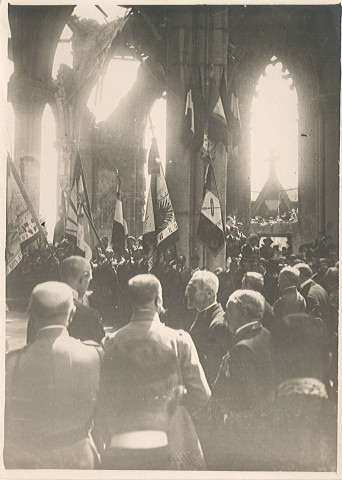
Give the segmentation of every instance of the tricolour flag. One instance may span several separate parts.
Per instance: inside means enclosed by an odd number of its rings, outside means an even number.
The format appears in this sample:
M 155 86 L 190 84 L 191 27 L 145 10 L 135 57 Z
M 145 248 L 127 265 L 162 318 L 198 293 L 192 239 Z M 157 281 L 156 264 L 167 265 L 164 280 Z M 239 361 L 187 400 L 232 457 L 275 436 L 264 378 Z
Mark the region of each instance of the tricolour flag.
M 155 225 L 154 212 L 152 198 L 151 186 L 150 184 L 147 200 L 145 215 L 143 223 L 143 243 L 144 249 L 146 253 L 147 259 L 148 273 L 152 270 L 157 258 L 156 249 L 156 229 Z
M 239 105 L 238 98 L 236 92 L 235 84 L 233 83 L 231 87 L 230 102 L 230 107 L 228 121 L 228 128 L 232 131 L 233 141 L 233 147 L 239 143 L 241 126 L 240 118 Z
M 204 187 L 203 202 L 197 229 L 197 236 L 201 242 L 215 254 L 218 254 L 224 245 L 225 241 L 224 225 L 221 208 L 212 163 L 210 162 L 207 167 Z
M 228 147 L 228 138 L 227 123 L 224 109 L 222 101 L 219 90 L 216 84 L 215 78 L 211 77 L 211 82 L 210 94 L 209 103 L 208 128 L 208 136 L 209 140 L 215 144 L 219 143 L 221 141 L 225 146 L 227 150 Z
M 7 218 L 6 241 L 6 275 L 10 274 L 22 260 L 22 251 L 29 245 L 35 245 L 38 249 L 38 244 L 37 240 L 41 237 L 45 238 L 38 218 L 19 175 L 12 160 L 8 156 L 7 163 Z
M 125 249 L 125 240 L 127 233 L 127 224 L 124 218 L 123 200 L 121 180 L 117 170 L 116 175 L 117 175 L 116 192 L 116 202 L 115 207 L 113 224 L 111 241 L 113 248 L 118 250 L 123 253 Z
M 86 215 L 84 210 L 86 209 L 89 217 L 92 219 L 88 194 L 80 155 L 78 151 L 76 156 L 72 188 L 70 193 L 65 231 L 65 236 L 75 244 L 76 254 L 83 256 L 90 261 L 92 257 L 92 251 L 95 245 L 93 230 Z

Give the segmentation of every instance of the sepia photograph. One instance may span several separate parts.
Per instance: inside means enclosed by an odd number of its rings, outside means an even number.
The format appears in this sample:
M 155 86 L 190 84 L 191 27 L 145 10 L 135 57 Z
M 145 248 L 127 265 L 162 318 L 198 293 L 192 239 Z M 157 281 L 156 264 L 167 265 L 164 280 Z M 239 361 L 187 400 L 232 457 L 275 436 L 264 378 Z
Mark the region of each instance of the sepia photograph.
M 100 2 L 0 1 L 1 55 L 1 114 L 3 287 L 2 412 L 1 478 L 192 479 L 342 479 L 338 452 L 339 344 L 339 258 L 341 31 L 341 3 L 245 3 L 118 4 L 109 0 Z

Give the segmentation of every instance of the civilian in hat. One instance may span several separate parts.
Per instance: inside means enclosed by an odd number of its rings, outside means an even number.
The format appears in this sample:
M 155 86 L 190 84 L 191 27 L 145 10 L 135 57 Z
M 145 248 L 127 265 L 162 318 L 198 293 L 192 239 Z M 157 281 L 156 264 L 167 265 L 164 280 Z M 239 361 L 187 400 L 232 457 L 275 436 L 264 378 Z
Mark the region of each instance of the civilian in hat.
M 260 248 L 260 257 L 265 258 L 263 259 L 267 260 L 273 257 L 273 250 L 271 247 L 271 246 L 273 243 L 272 239 L 269 236 L 264 239 L 263 244 Z

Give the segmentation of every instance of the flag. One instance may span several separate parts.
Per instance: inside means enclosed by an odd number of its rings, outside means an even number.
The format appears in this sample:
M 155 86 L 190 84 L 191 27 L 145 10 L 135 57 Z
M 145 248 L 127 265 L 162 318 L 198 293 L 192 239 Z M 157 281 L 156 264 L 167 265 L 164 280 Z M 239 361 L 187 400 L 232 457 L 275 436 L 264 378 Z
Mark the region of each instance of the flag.
M 37 240 L 41 237 L 45 238 L 38 218 L 19 175 L 10 157 L 7 158 L 7 209 L 6 248 L 6 274 L 9 275 L 20 263 L 22 259 L 22 253 L 28 245 L 35 245 L 38 249 L 38 244 Z
M 225 243 L 225 238 L 223 217 L 216 184 L 213 167 L 211 161 L 210 161 L 207 167 L 205 179 L 203 198 L 203 202 L 197 229 L 197 236 L 201 242 L 215 254 L 219 253 Z
M 67 216 L 66 201 L 66 194 L 62 188 L 61 190 L 61 203 L 59 211 L 59 217 L 57 221 L 54 229 L 53 240 L 53 245 L 60 243 L 63 239 L 65 235 L 66 220 Z
M 145 248 L 147 244 L 148 256 L 148 264 L 149 272 L 153 267 L 159 255 L 170 246 L 179 240 L 179 231 L 167 186 L 162 166 L 156 159 L 156 154 L 158 154 L 157 139 L 153 138 L 149 155 L 149 163 L 153 165 L 149 192 L 147 201 L 145 217 L 143 225 L 143 237 Z
M 160 156 L 158 147 L 157 142 L 155 137 L 153 137 L 152 140 L 151 147 L 149 152 L 148 161 L 148 174 L 152 175 L 159 172 L 159 161 L 158 163 L 156 159 L 160 159 Z
M 152 189 L 150 184 L 147 200 L 145 215 L 143 222 L 143 246 L 146 253 L 147 259 L 148 273 L 152 270 L 155 263 L 157 259 L 156 250 L 156 232 L 154 216 L 154 212 L 152 198 Z
M 123 201 L 121 180 L 117 170 L 116 175 L 117 175 L 116 194 L 116 202 L 115 207 L 111 242 L 114 249 L 119 249 L 122 253 L 125 249 L 125 240 L 127 233 L 127 224 L 124 218 Z
M 179 240 L 179 231 L 174 212 L 163 171 L 162 165 L 160 163 L 159 174 L 153 175 L 151 179 L 152 197 L 156 230 L 156 241 L 157 251 L 160 253 L 171 245 Z
M 209 140 L 215 144 L 219 143 L 221 141 L 225 146 L 227 150 L 228 147 L 228 138 L 227 123 L 224 109 L 220 93 L 218 88 L 214 77 L 212 77 L 211 80 L 210 96 L 209 101 L 208 129 L 208 136 Z
M 194 139 L 195 130 L 194 107 L 192 97 L 192 92 L 190 88 L 187 93 L 186 100 L 184 116 L 183 139 L 184 143 L 187 144 Z
M 91 220 L 92 220 L 89 199 L 87 191 L 84 173 L 79 151 L 78 151 L 76 156 L 72 188 L 70 193 L 65 231 L 65 236 L 75 244 L 76 251 L 75 253 L 86 258 L 86 259 L 91 260 L 92 256 L 92 252 L 95 242 L 94 243 L 93 231 L 84 210 L 85 208 Z

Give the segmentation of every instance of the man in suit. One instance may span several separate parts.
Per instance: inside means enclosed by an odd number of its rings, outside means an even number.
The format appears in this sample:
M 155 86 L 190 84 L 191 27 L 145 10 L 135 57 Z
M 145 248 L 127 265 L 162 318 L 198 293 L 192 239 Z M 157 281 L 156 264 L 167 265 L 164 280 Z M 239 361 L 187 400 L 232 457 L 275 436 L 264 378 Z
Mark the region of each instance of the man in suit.
M 237 416 L 227 418 L 222 429 L 215 438 L 215 447 L 212 469 L 223 470 L 274 471 L 292 471 L 311 472 L 336 471 L 337 425 L 336 404 L 329 400 L 323 380 L 329 367 L 330 349 L 329 333 L 323 322 L 306 314 L 293 314 L 279 320 L 276 324 L 271 340 L 271 351 L 275 375 L 275 397 L 253 411 L 243 412 Z
M 306 303 L 304 297 L 298 292 L 297 288 L 300 282 L 300 271 L 295 267 L 287 266 L 280 271 L 278 283 L 281 294 L 278 300 L 274 303 L 273 308 L 274 314 L 277 320 L 278 320 L 290 314 L 301 313 L 306 313 Z
M 262 294 L 264 287 L 264 277 L 260 273 L 254 272 L 247 272 L 244 276 L 241 283 L 241 289 L 251 290 L 256 291 Z M 272 306 L 265 300 L 263 317 L 261 321 L 262 325 L 270 331 L 272 331 L 274 324 L 274 314 Z
M 224 417 L 254 408 L 271 396 L 273 379 L 270 347 L 270 332 L 262 326 L 261 322 L 264 314 L 264 297 L 258 292 L 250 290 L 237 290 L 230 297 L 228 301 L 225 316 L 228 322 L 230 331 L 234 336 L 234 345 L 223 359 L 218 377 L 213 388 L 212 405 L 212 412 L 218 424 L 222 425 Z
M 198 313 L 190 329 L 190 334 L 195 344 L 202 365 L 210 386 L 214 383 L 222 358 L 232 344 L 232 336 L 228 329 L 228 325 L 224 317 L 224 311 L 221 305 L 217 301 L 217 294 L 219 285 L 219 281 L 216 275 L 207 271 L 198 271 L 192 277 L 187 286 L 185 294 L 187 301 L 187 305 L 189 309 L 196 309 Z
M 59 282 L 47 282 L 36 286 L 31 295 L 29 310 L 36 337 L 34 342 L 21 349 L 8 353 L 6 357 L 6 387 L 4 460 L 7 468 L 93 469 L 98 463 L 98 456 L 91 434 L 92 418 L 100 380 L 101 347 L 93 342 L 85 344 L 69 336 L 67 326 L 75 310 L 71 287 Z
M 89 284 L 92 278 L 92 272 L 90 262 L 82 257 L 78 256 L 70 256 L 63 261 L 60 267 L 60 273 L 62 281 L 71 287 L 75 306 L 76 308 L 73 318 L 68 327 L 69 335 L 82 341 L 91 340 L 100 343 L 105 334 L 100 313 L 87 305 L 86 294 Z M 31 319 L 29 319 L 27 330 L 27 343 L 32 343 L 35 338 L 35 332 Z
M 241 247 L 241 253 L 242 257 L 248 257 L 255 256 L 259 258 L 259 249 L 258 245 L 259 241 L 258 236 L 255 234 L 251 234 L 250 233 L 249 238 L 247 243 Z
M 310 267 L 304 263 L 295 264 L 300 273 L 300 282 L 299 291 L 306 301 L 307 307 L 307 313 L 309 313 L 316 317 L 320 318 L 327 324 L 328 328 L 331 328 L 331 309 L 328 295 L 323 287 L 312 280 L 313 273 Z
M 191 445 L 184 442 L 190 433 L 173 429 L 182 427 L 181 410 L 176 406 L 175 411 L 170 411 L 169 400 L 177 388 L 183 384 L 187 391 L 186 403 L 187 409 L 195 420 L 205 410 L 210 396 L 210 391 L 194 345 L 188 333 L 170 328 L 161 323 L 159 315 L 163 310 L 162 288 L 158 279 L 149 273 L 133 277 L 128 284 L 128 294 L 133 311 L 130 323 L 116 332 L 105 337 L 103 341 L 105 356 L 101 380 L 99 418 L 106 447 L 102 459 L 105 467 L 113 469 L 145 469 L 188 468 L 196 458 L 189 458 L 187 451 L 191 452 Z M 201 457 L 201 452 L 199 448 L 195 453 Z M 170 419 L 175 416 L 176 422 Z M 182 433 L 187 437 L 182 439 Z

